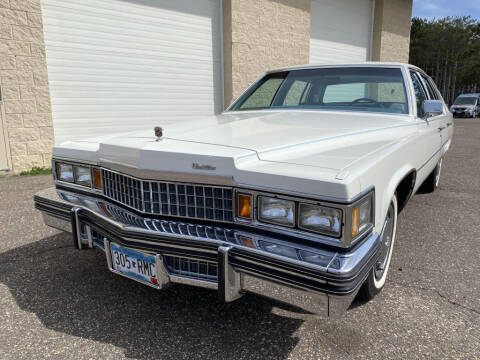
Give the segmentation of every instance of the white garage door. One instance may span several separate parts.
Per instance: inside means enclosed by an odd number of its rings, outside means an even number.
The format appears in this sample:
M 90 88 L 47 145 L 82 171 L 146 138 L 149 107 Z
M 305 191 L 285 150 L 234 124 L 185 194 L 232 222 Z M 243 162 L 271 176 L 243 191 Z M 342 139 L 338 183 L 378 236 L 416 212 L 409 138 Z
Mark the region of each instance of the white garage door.
M 311 5 L 310 63 L 320 64 L 343 63 L 361 62 L 370 60 L 370 52 L 372 32 L 373 10 L 373 0 L 312 0 Z
M 192 116 L 210 115 L 222 111 L 221 22 L 220 0 L 42 0 L 42 8 L 48 69 L 56 142 L 121 131 L 137 129 L 142 126 L 163 125 Z

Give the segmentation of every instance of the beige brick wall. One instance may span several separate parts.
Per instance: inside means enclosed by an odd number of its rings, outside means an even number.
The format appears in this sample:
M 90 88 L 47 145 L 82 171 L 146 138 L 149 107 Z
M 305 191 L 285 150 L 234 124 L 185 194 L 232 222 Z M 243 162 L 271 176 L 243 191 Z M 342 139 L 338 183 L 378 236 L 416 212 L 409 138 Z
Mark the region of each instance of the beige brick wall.
M 409 56 L 410 28 L 411 26 L 412 0 L 375 0 L 375 13 L 373 35 L 372 60 L 377 61 L 385 61 L 408 62 Z
M 310 31 L 310 0 L 223 0 L 223 16 L 224 79 L 224 87 L 225 105 L 229 106 L 231 99 L 237 97 L 257 78 L 267 69 L 308 63 L 309 59 Z
M 44 167 L 50 167 L 51 151 L 54 141 L 49 88 L 48 83 L 40 4 L 40 0 L 0 0 L 0 83 L 4 100 L 0 114 L 7 133 L 7 145 L 10 149 L 11 161 L 11 166 L 14 173 L 30 169 L 35 166 Z

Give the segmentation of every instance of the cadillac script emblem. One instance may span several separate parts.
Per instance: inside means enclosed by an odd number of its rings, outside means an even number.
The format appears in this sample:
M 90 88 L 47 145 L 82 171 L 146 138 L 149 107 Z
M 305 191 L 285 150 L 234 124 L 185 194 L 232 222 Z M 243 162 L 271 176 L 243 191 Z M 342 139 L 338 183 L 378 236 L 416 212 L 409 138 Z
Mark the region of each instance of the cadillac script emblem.
M 192 168 L 196 170 L 205 170 L 212 171 L 216 170 L 216 167 L 211 165 L 205 164 L 200 164 L 195 162 L 195 163 L 192 164 Z
M 163 135 L 163 131 L 162 127 L 157 127 L 159 126 L 155 127 L 154 126 L 154 131 L 156 138 L 157 136 L 157 141 L 160 140 L 160 139 Z

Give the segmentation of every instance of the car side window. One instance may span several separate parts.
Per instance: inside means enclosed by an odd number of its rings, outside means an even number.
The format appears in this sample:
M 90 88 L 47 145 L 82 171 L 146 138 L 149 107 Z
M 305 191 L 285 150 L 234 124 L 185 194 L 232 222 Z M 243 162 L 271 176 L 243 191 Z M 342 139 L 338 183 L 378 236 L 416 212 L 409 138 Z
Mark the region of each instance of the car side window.
M 242 103 L 239 109 L 245 109 L 243 108 L 252 109 L 261 109 L 270 107 L 273 99 L 276 93 L 283 81 L 283 78 L 272 77 L 267 79 Z
M 299 80 L 295 80 L 291 85 L 283 101 L 283 106 L 298 106 L 299 104 L 303 104 L 311 86 L 310 82 Z
M 430 99 L 435 100 L 439 100 L 438 94 L 437 93 L 434 89 L 432 85 L 430 80 L 426 77 L 422 75 L 419 76 L 421 76 L 423 80 L 425 85 L 426 85 L 427 91 L 429 95 Z
M 413 84 L 415 94 L 417 111 L 417 116 L 420 117 L 424 117 L 425 113 L 424 114 L 423 103 L 427 98 L 427 96 L 419 78 L 417 74 L 413 72 L 410 72 L 411 79 Z

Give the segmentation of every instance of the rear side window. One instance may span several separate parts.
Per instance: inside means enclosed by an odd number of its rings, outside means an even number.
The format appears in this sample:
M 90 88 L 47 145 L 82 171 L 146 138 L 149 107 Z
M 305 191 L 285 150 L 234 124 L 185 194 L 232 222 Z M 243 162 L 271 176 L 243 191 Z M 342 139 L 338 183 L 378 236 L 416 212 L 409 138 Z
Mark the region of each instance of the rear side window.
M 240 109 L 260 109 L 269 108 L 275 95 L 283 81 L 283 77 L 270 77 L 265 79 L 255 91 L 249 95 L 239 108 Z
M 424 117 L 425 114 L 423 108 L 423 103 L 427 98 L 426 92 L 425 91 L 417 74 L 413 72 L 410 72 L 411 79 L 413 84 L 415 94 L 417 111 L 417 116 L 420 117 Z
M 296 80 L 292 82 L 286 94 L 282 105 L 287 106 L 297 106 L 305 101 L 306 96 L 310 87 L 310 82 L 300 80 Z
M 438 94 L 437 93 L 434 89 L 429 79 L 426 77 L 422 75 L 421 76 L 426 86 L 430 99 L 435 100 L 439 100 Z

